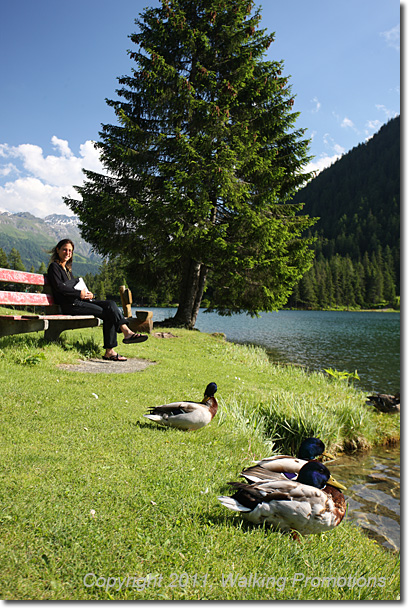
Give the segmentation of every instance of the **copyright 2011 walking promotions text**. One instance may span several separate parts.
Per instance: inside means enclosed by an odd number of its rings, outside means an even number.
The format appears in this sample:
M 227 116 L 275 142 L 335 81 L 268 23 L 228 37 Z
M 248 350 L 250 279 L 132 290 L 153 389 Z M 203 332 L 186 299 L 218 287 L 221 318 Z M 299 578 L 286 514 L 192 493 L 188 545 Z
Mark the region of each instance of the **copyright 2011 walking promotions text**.
M 246 575 L 231 572 L 226 574 L 222 574 L 219 581 L 211 578 L 208 573 L 200 574 L 196 573 L 190 574 L 186 572 L 178 573 L 172 573 L 166 577 L 160 574 L 150 574 L 143 576 L 104 576 L 89 572 L 84 576 L 83 581 L 84 586 L 91 589 L 95 587 L 111 591 L 122 591 L 126 589 L 133 589 L 140 592 L 150 589 L 177 588 L 184 589 L 188 587 L 193 588 L 199 588 L 212 587 L 212 584 L 218 584 L 225 588 L 231 588 L 235 587 L 252 589 L 261 588 L 272 590 L 282 591 L 286 588 L 304 588 L 308 589 L 322 587 L 336 588 L 373 587 L 378 587 L 382 588 L 386 586 L 386 578 L 382 576 L 361 576 L 357 575 L 341 576 L 334 575 L 328 576 L 313 576 L 302 573 L 296 573 L 291 576 L 274 576 L 254 573 Z

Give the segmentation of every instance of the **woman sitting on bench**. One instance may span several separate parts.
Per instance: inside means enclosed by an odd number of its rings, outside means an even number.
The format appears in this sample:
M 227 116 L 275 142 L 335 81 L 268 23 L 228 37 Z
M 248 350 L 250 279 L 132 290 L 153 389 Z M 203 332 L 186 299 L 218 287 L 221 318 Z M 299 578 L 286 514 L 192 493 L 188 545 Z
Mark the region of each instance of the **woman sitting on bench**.
M 122 332 L 124 336 L 123 343 L 127 344 L 143 342 L 148 339 L 147 335 L 132 332 L 127 325 L 127 321 L 122 314 L 115 302 L 111 300 L 94 300 L 94 295 L 85 288 L 81 290 L 74 288 L 79 281 L 72 274 L 72 268 L 74 245 L 70 239 L 62 239 L 51 252 L 51 261 L 47 274 L 52 291 L 55 303 L 60 305 L 63 314 L 70 315 L 92 315 L 103 320 L 103 332 L 105 353 L 102 359 L 114 361 L 127 361 L 125 357 L 119 355 L 114 349 L 117 345 L 117 333 Z

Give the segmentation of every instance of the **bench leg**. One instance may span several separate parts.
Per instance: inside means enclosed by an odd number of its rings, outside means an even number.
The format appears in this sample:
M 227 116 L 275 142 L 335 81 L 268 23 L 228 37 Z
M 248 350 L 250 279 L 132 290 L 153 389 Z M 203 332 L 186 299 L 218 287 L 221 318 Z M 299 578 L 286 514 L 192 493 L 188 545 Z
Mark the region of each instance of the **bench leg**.
M 44 338 L 46 342 L 54 342 L 58 341 L 59 338 L 62 331 L 66 329 L 59 329 L 53 325 L 46 330 L 45 330 L 44 334 Z

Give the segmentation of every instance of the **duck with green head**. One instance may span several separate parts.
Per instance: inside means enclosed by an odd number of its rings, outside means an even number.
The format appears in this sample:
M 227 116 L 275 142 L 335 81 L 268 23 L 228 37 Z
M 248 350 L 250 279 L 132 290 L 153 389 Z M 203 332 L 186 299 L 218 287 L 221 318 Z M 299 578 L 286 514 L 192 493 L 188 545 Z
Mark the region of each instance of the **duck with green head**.
M 296 531 L 303 535 L 310 534 L 316 534 L 328 531 L 340 524 L 346 512 L 346 503 L 341 489 L 346 489 L 343 485 L 335 481 L 325 465 L 314 461 L 309 461 L 301 469 L 295 480 L 289 480 L 276 473 L 276 478 L 259 483 L 248 484 L 235 482 L 229 484 L 238 491 L 232 496 L 219 496 L 219 501 L 227 508 L 240 512 L 243 517 L 254 524 L 267 524 L 284 531 Z

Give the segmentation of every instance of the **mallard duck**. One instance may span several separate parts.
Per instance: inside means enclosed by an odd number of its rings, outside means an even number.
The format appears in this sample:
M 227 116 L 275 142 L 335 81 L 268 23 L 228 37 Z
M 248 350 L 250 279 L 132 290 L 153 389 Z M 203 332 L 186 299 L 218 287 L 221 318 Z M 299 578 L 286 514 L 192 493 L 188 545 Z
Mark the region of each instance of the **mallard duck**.
M 172 427 L 185 430 L 196 430 L 210 423 L 217 411 L 218 405 L 215 395 L 217 388 L 217 384 L 212 382 L 207 385 L 202 402 L 183 401 L 166 404 L 152 408 L 148 414 L 144 414 L 145 417 L 161 425 Z
M 280 474 L 272 475 L 278 477 L 262 483 L 247 484 L 234 482 L 229 484 L 238 490 L 233 496 L 219 496 L 219 501 L 227 508 L 241 512 L 246 519 L 255 524 L 269 524 L 283 531 L 295 530 L 301 534 L 315 534 L 331 530 L 341 522 L 346 512 L 345 498 L 339 489 L 347 489 L 342 485 L 334 480 L 326 466 L 318 462 L 312 461 L 307 463 L 302 467 L 296 480 L 283 480 Z
M 326 452 L 324 443 L 318 438 L 312 437 L 304 440 L 301 444 L 299 449 L 297 458 L 286 455 L 273 456 L 262 459 L 253 466 L 245 469 L 240 474 L 250 483 L 260 482 L 272 478 L 272 473 L 278 473 L 282 475 L 282 478 L 291 479 L 296 478 L 302 467 L 310 460 L 316 460 L 322 457 L 326 457 L 329 459 L 336 459 L 332 455 Z

